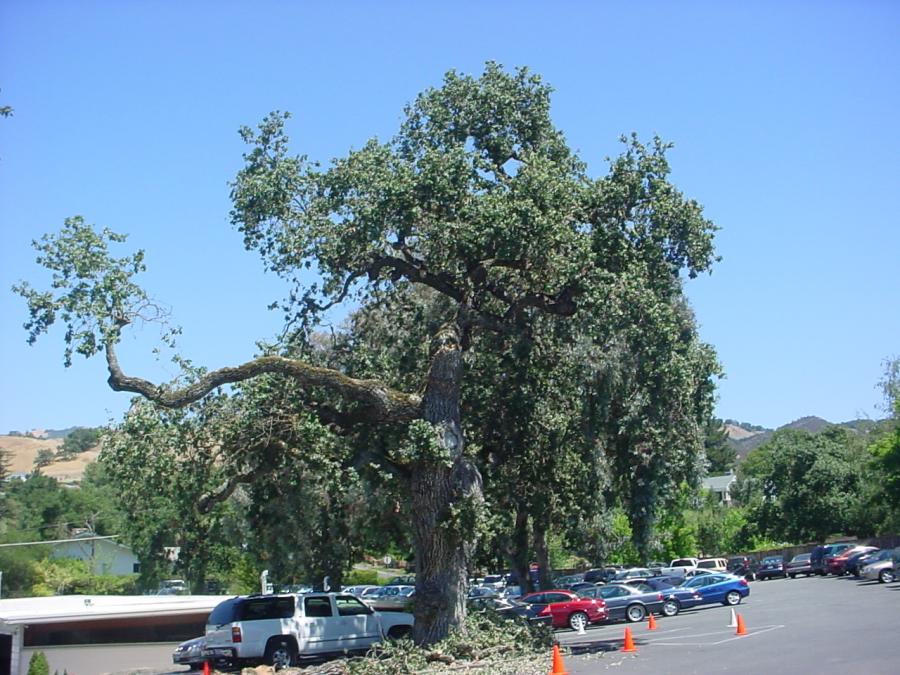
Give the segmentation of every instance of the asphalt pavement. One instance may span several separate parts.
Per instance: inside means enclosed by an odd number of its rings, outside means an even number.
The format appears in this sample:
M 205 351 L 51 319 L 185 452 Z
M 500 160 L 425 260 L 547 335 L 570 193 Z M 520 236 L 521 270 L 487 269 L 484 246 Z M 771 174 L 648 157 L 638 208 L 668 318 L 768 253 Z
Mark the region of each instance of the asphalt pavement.
M 899 675 L 900 667 L 900 583 L 861 582 L 851 577 L 813 577 L 751 582 L 751 595 L 734 609 L 743 619 L 747 634 L 739 636 L 731 625 L 731 608 L 720 605 L 708 605 L 683 612 L 672 618 L 656 618 L 657 630 L 649 631 L 647 621 L 636 624 L 618 623 L 588 628 L 583 635 L 564 630 L 556 634 L 561 644 L 572 651 L 563 658 L 568 675 L 589 675 L 613 670 L 621 675 L 711 673 L 753 674 L 788 673 Z M 630 628 L 637 652 L 622 652 L 625 628 Z

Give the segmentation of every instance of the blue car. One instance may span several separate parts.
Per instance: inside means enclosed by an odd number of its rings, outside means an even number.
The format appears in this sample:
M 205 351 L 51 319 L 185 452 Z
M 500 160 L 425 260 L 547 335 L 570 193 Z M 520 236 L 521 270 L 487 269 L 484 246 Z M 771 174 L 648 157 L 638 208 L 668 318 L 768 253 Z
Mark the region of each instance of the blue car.
M 663 604 L 660 610 L 661 615 L 669 617 L 677 615 L 682 609 L 693 607 L 703 602 L 703 596 L 695 590 L 678 587 L 660 577 L 652 577 L 648 579 L 628 582 L 627 585 L 645 592 L 657 592 L 663 596 Z
M 729 574 L 710 574 L 690 578 L 679 588 L 695 591 L 704 598 L 697 604 L 708 604 L 719 603 L 732 606 L 739 604 L 743 598 L 748 597 L 750 592 L 749 584 L 745 578 Z

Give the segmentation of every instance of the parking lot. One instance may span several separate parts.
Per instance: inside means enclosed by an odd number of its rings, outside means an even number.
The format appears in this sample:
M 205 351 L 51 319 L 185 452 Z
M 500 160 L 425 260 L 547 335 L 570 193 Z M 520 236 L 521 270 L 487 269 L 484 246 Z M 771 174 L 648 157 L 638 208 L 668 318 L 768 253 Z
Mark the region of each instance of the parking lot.
M 732 609 L 719 605 L 687 610 L 675 617 L 657 620 L 657 630 L 649 631 L 646 623 L 605 625 L 588 629 L 583 636 L 569 630 L 558 633 L 559 642 L 574 651 L 564 659 L 569 675 L 584 675 L 612 670 L 625 674 L 664 673 L 864 673 L 871 675 L 900 673 L 900 611 L 900 583 L 886 585 L 875 582 L 861 582 L 850 577 L 814 577 L 751 583 L 751 596 L 734 609 L 743 616 L 747 635 L 735 636 L 735 628 L 729 627 Z M 637 653 L 623 653 L 621 649 L 626 625 L 630 628 L 637 648 Z

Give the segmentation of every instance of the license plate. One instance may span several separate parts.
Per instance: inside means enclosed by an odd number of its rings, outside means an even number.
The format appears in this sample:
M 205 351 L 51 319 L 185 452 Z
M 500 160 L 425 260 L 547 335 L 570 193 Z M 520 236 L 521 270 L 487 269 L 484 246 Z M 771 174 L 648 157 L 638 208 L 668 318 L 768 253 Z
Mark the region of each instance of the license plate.
M 204 651 L 204 655 L 217 656 L 229 657 L 233 654 L 233 650 L 229 648 L 209 648 Z

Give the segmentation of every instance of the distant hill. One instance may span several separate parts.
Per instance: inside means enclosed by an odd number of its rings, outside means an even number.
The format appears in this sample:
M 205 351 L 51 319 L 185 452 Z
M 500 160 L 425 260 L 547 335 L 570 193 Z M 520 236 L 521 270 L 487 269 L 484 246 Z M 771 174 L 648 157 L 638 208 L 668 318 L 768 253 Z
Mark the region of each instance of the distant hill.
M 83 428 L 78 426 L 60 430 L 52 430 L 36 429 L 24 432 L 14 431 L 10 431 L 8 435 L 12 437 L 30 437 L 42 439 L 48 439 L 52 440 L 57 439 L 63 439 L 78 428 Z
M 49 449 L 56 453 L 62 441 L 58 439 L 40 438 L 35 438 L 28 436 L 0 436 L 0 448 L 5 450 L 9 461 L 8 470 L 9 474 L 18 473 L 31 473 L 34 469 L 34 461 L 39 451 L 43 449 Z M 64 483 L 77 483 L 81 481 L 86 466 L 97 459 L 99 448 L 95 448 L 82 453 L 70 460 L 54 462 L 41 468 L 41 474 L 55 478 Z
M 739 463 L 754 449 L 766 443 L 772 436 L 776 430 L 769 429 L 732 420 L 725 420 L 725 427 L 729 444 L 737 451 Z M 816 434 L 831 426 L 841 426 L 862 433 L 870 431 L 878 425 L 877 421 L 866 419 L 859 419 L 836 424 L 816 416 L 806 416 L 779 427 L 778 430 L 787 429 L 796 429 Z

